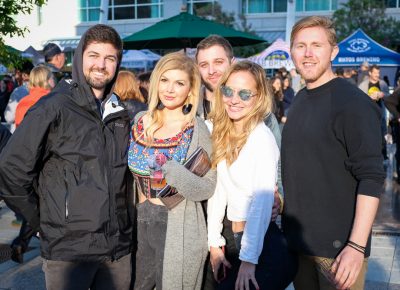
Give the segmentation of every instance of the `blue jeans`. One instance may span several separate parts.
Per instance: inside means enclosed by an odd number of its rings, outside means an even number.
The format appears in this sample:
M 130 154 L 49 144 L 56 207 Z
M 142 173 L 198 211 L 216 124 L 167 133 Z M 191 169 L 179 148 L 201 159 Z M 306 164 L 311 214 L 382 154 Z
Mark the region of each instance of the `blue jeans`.
M 284 290 L 293 280 L 296 274 L 297 268 L 297 259 L 288 249 L 285 238 L 277 225 L 272 221 L 264 238 L 263 248 L 259 258 L 255 273 L 256 280 L 260 288 L 264 290 Z M 216 289 L 235 289 L 235 284 L 241 262 L 239 259 L 240 246 L 243 233 L 234 233 L 233 235 L 236 247 L 236 254 L 234 259 L 229 260 L 233 268 L 227 270 L 227 278 L 217 285 Z M 256 289 L 250 281 L 250 289 Z

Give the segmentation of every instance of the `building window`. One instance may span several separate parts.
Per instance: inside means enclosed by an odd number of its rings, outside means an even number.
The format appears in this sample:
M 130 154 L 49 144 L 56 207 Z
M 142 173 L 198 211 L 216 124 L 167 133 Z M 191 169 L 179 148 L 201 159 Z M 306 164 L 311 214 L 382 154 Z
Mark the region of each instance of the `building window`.
M 159 18 L 163 17 L 163 0 L 109 0 L 109 10 L 108 19 L 111 20 L 137 19 L 154 18 Z
M 338 0 L 296 0 L 296 11 L 323 11 L 336 10 L 338 7 Z
M 79 9 L 80 21 L 82 22 L 95 21 L 99 21 L 100 16 L 100 12 L 101 0 L 79 0 Z
M 387 8 L 400 8 L 400 0 L 385 0 L 385 4 Z
M 216 0 L 187 0 L 187 9 L 188 13 L 196 15 L 196 11 L 210 5 L 214 6 L 213 5 L 218 1 Z
M 243 14 L 269 13 L 276 12 L 286 12 L 287 10 L 287 1 L 279 0 L 242 0 L 242 10 Z
M 108 20 L 127 20 L 132 19 L 155 18 L 159 18 L 163 17 L 163 0 L 103 0 L 104 1 L 108 1 Z M 81 22 L 94 21 L 99 21 L 100 18 L 101 0 L 79 0 L 80 8 L 80 18 Z

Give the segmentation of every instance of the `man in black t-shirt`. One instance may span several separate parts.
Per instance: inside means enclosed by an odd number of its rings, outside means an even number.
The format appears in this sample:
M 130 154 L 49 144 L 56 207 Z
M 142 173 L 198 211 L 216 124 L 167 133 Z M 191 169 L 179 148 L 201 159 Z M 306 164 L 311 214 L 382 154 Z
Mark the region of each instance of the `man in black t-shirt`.
M 383 161 L 380 151 L 381 145 L 380 118 L 379 109 L 364 93 L 344 79 L 338 78 L 333 73 L 331 63 L 338 53 L 335 31 L 331 19 L 319 16 L 311 16 L 302 19 L 296 23 L 292 30 L 291 39 L 291 55 L 296 68 L 306 82 L 306 87 L 297 94 L 289 112 L 282 136 L 282 173 L 285 201 L 282 224 L 290 248 L 299 255 L 299 269 L 294 284 L 296 290 L 325 289 L 363 289 L 370 247 L 370 233 L 379 202 L 379 196 L 384 182 Z

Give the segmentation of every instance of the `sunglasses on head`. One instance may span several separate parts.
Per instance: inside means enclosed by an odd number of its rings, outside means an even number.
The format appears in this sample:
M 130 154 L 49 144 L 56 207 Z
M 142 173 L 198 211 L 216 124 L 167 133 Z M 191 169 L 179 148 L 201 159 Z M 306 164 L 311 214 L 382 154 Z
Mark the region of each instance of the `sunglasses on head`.
M 235 92 L 237 92 L 238 95 L 242 101 L 247 101 L 252 97 L 256 95 L 256 93 L 254 93 L 251 91 L 247 89 L 244 89 L 236 90 L 228 86 L 223 85 L 220 89 L 223 96 L 227 98 L 231 98 L 233 97 Z

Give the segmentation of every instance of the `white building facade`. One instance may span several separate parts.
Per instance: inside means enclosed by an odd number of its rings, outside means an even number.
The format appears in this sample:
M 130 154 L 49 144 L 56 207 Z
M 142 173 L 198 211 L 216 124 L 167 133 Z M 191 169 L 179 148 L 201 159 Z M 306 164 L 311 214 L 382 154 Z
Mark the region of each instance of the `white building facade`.
M 224 11 L 228 13 L 233 12 L 236 17 L 240 14 L 245 14 L 248 23 L 257 34 L 271 43 L 278 38 L 285 38 L 286 32 L 296 20 L 309 15 L 320 15 L 331 16 L 335 10 L 348 0 L 48 0 L 47 4 L 40 8 L 35 9 L 31 15 L 22 15 L 17 17 L 18 23 L 22 26 L 28 26 L 30 31 L 24 38 L 16 37 L 6 39 L 6 43 L 18 49 L 23 50 L 32 45 L 36 49 L 41 50 L 44 44 L 50 41 L 56 42 L 63 47 L 75 48 L 80 37 L 90 26 L 99 23 L 104 23 L 112 26 L 124 37 L 141 30 L 161 20 L 177 15 L 185 7 L 189 13 L 195 13 L 196 9 L 200 8 L 205 5 L 219 3 Z M 387 14 L 400 20 L 400 0 L 385 0 L 388 8 Z

